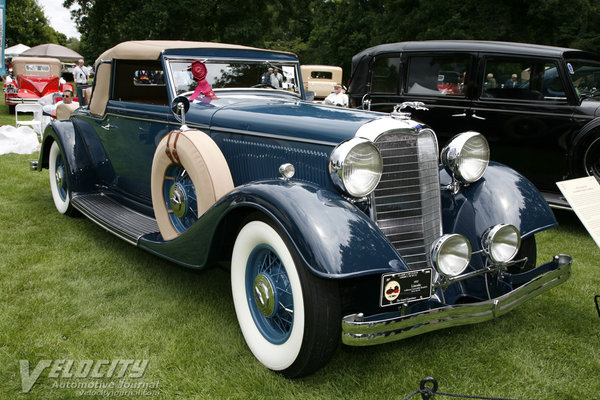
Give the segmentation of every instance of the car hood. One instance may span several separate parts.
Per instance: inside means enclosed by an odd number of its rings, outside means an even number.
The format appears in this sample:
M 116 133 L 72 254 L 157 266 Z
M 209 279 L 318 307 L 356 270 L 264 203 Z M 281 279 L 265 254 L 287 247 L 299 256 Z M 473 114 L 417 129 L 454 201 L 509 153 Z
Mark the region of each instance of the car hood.
M 29 92 L 33 94 L 28 97 L 38 96 L 36 97 L 41 97 L 46 94 L 59 91 L 59 78 L 52 76 L 24 76 L 22 75 L 17 77 L 17 82 L 20 92 L 23 91 L 26 93 Z
M 274 98 L 268 99 L 252 98 L 254 99 L 245 99 L 219 106 L 219 100 L 215 101 L 217 109 L 212 116 L 210 126 L 212 130 L 234 131 L 242 133 L 281 136 L 308 141 L 336 144 L 354 136 L 359 127 L 368 122 L 386 115 L 371 112 L 324 105 L 297 100 L 278 99 Z

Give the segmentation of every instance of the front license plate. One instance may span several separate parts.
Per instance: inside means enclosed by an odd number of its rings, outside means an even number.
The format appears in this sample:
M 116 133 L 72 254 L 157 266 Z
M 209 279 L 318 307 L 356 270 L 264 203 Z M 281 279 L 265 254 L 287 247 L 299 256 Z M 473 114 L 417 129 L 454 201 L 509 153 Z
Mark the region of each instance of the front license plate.
M 382 307 L 417 301 L 430 298 L 431 292 L 432 269 L 422 269 L 420 270 L 413 270 L 396 273 L 390 273 L 382 275 L 381 287 L 380 304 Z

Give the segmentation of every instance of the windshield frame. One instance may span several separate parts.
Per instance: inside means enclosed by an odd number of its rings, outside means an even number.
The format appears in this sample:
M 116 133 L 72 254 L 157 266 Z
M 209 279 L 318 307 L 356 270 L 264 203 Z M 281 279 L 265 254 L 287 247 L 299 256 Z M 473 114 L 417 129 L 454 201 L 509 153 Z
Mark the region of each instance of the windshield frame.
M 174 75 L 173 63 L 200 61 L 206 64 L 247 64 L 265 65 L 265 69 L 269 67 L 277 67 L 281 70 L 285 67 L 293 67 L 296 91 L 290 90 L 255 87 L 231 87 L 225 88 L 213 87 L 213 92 L 221 94 L 252 91 L 263 95 L 270 93 L 280 95 L 284 94 L 292 97 L 296 99 L 304 99 L 304 93 L 300 71 L 300 65 L 298 61 L 283 60 L 272 60 L 264 58 L 259 59 L 255 58 L 221 57 L 204 57 L 200 55 L 171 55 L 163 57 L 163 68 L 167 75 L 169 95 L 173 99 L 181 95 L 186 95 L 189 99 L 189 93 L 185 91 L 179 94 L 175 85 L 176 81 Z
M 564 60 L 569 81 L 578 100 L 580 102 L 591 97 L 600 97 L 600 60 L 587 58 L 573 57 Z M 584 79 L 581 73 L 579 79 L 574 79 L 581 68 L 586 68 L 590 67 L 596 70 L 586 76 L 596 75 L 595 86 L 588 91 L 582 90 L 581 85 L 576 82 L 580 79 Z M 577 68 L 574 64 L 578 64 Z

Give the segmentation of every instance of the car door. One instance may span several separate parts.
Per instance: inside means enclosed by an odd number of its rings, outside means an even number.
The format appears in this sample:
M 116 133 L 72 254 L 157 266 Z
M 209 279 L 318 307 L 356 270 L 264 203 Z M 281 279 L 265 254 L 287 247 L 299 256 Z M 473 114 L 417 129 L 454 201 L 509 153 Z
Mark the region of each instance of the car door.
M 401 84 L 401 102 L 409 102 L 416 101 L 424 103 L 427 110 L 408 109 L 414 118 L 424 122 L 435 130 L 442 145 L 451 137 L 467 129 L 471 104 L 471 96 L 474 87 L 472 70 L 476 59 L 475 54 L 456 52 L 439 52 L 431 53 L 419 52 L 417 53 L 405 53 L 403 57 L 404 74 Z
M 390 53 L 386 54 L 380 54 L 374 57 L 369 66 L 369 74 L 368 91 L 359 104 L 365 109 L 369 109 L 373 111 L 387 112 L 391 112 L 396 104 L 401 101 L 400 94 L 400 84 L 401 64 L 400 53 Z
M 150 184 L 152 162 L 157 143 L 172 129 L 176 129 L 177 125 L 169 106 L 169 101 L 162 68 L 158 62 L 147 62 L 123 60 L 115 60 L 112 89 L 103 118 L 90 120 L 110 165 L 111 174 L 106 174 L 101 177 L 106 185 L 119 192 L 138 201 L 151 204 Z
M 555 182 L 564 178 L 565 171 L 569 171 L 566 146 L 568 136 L 576 127 L 573 117 L 574 109 L 571 93 L 566 89 L 568 83 L 560 61 L 548 58 L 527 56 L 481 55 L 478 97 L 473 101 L 471 119 L 472 129 L 479 131 L 486 136 L 492 149 L 491 158 L 515 168 L 531 180 L 540 190 L 556 191 Z

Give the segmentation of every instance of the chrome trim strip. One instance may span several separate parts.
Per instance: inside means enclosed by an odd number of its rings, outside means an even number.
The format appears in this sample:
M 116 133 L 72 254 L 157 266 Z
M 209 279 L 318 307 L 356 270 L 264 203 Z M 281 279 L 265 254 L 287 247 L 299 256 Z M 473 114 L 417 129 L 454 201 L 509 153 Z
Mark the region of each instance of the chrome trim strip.
M 557 255 L 551 262 L 538 268 L 552 264 L 550 271 L 539 275 L 516 289 L 497 298 L 470 304 L 453 305 L 412 314 L 365 322 L 363 314 L 354 314 L 346 316 L 342 319 L 342 342 L 347 345 L 356 346 L 364 346 L 380 344 L 399 340 L 445 328 L 487 321 L 507 313 L 522 303 L 547 291 L 563 283 L 570 277 L 572 258 L 567 255 Z
M 484 108 L 474 107 L 470 109 L 473 111 L 482 111 L 500 113 L 502 112 L 507 113 L 530 115 L 539 116 L 545 116 L 558 117 L 571 118 L 572 114 L 569 112 L 561 114 L 560 113 L 540 112 L 524 111 L 512 109 L 506 109 Z M 567 110 L 570 111 L 572 110 Z
M 253 62 L 259 64 L 271 63 L 276 64 L 294 65 L 298 66 L 301 64 L 297 61 L 283 61 L 279 60 L 275 61 L 271 60 L 265 60 L 265 58 L 257 57 L 238 57 L 206 56 L 176 55 L 170 54 L 162 56 L 165 60 L 188 61 L 193 61 L 200 60 L 204 62 L 216 63 L 221 62 L 229 62 L 233 61 L 238 62 Z M 249 49 L 257 52 L 261 51 L 264 52 L 277 53 L 285 55 L 290 55 L 290 53 L 275 50 Z M 214 50 L 213 48 L 208 50 Z
M 219 132 L 230 133 L 243 135 L 256 136 L 276 139 L 288 141 L 307 143 L 314 144 L 329 146 L 336 146 L 340 143 L 336 142 L 320 141 L 286 136 L 273 134 L 268 134 L 260 132 L 249 131 L 237 129 L 229 128 L 212 127 L 210 128 L 212 131 Z
M 549 206 L 554 209 L 570 211 L 572 211 L 574 210 L 570 207 L 557 205 L 552 203 L 549 203 Z
M 120 107 L 116 107 L 111 105 L 112 106 L 106 107 L 113 110 L 118 111 L 123 111 L 123 114 L 120 114 L 112 112 L 107 112 L 102 120 L 106 119 L 109 115 L 110 116 L 121 118 L 124 118 L 133 120 L 147 122 L 158 123 L 166 125 L 179 125 L 180 123 L 176 121 L 170 122 L 166 120 L 151 119 L 132 116 L 126 112 L 132 110 Z M 210 127 L 206 125 L 194 125 L 197 127 L 201 127 L 205 129 Z
M 598 117 L 591 115 L 579 114 L 575 114 L 571 117 L 574 119 L 588 119 L 592 120 Z

